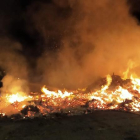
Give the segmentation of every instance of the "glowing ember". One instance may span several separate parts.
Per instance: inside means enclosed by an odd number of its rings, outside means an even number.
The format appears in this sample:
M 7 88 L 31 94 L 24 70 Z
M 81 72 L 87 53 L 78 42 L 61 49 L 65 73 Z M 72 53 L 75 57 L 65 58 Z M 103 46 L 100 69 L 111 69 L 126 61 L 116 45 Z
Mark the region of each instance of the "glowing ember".
M 58 112 L 65 112 L 73 114 L 76 113 L 81 112 L 82 108 L 84 110 L 88 109 L 89 110 L 101 109 L 103 110 L 112 109 L 128 111 L 135 112 L 139 112 L 140 110 L 140 79 L 132 77 L 131 75 L 131 78 L 126 80 L 122 79 L 118 76 L 113 74 L 112 76 L 108 75 L 107 74 L 106 80 L 106 84 L 101 86 L 100 90 L 95 89 L 87 93 L 88 89 L 71 91 L 70 92 L 65 90 L 63 91 L 59 90 L 55 91 L 51 91 L 44 87 L 42 87 L 41 92 L 42 90 L 42 94 L 37 94 L 37 93 L 29 95 L 28 96 L 22 93 L 10 94 L 9 96 L 7 93 L 5 98 L 1 98 L 1 102 L 7 102 L 10 104 L 14 104 L 14 109 L 22 113 L 23 117 L 33 117 L 36 115 L 47 115 L 51 113 Z M 4 113 L 1 109 L 1 116 L 3 116 L 8 113 L 5 111 Z M 7 105 L 5 105 L 6 109 Z M 3 109 L 4 111 L 4 106 Z

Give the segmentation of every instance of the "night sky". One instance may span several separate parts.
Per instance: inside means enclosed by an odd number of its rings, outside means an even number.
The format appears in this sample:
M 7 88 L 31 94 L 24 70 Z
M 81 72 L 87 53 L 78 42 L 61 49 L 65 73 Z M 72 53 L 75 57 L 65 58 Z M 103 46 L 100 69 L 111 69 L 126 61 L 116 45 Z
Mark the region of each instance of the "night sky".
M 16 41 L 20 42 L 22 45 L 23 49 L 21 53 L 25 56 L 26 56 L 30 63 L 31 56 L 32 57 L 36 58 L 38 57 L 42 54 L 43 48 L 50 50 L 54 50 L 59 43 L 59 39 L 60 37 L 58 33 L 55 37 L 48 37 L 47 39 L 48 44 L 44 44 L 44 41 L 42 37 L 39 33 L 34 26 L 34 24 L 30 18 L 30 16 L 28 13 L 29 9 L 30 11 L 30 6 L 39 1 L 41 3 L 52 5 L 56 8 L 58 12 L 58 16 L 67 16 L 68 13 L 69 15 L 69 10 L 68 12 L 69 7 L 61 8 L 57 5 L 51 0 L 10 0 L 12 1 L 4 0 L 6 1 L 2 1 L 0 5 L 0 17 L 1 21 L 0 30 L 1 30 L 0 34 L 1 36 L 5 36 Z M 36 7 L 35 11 L 38 10 L 40 10 L 40 7 Z M 31 28 L 31 32 L 30 30 Z

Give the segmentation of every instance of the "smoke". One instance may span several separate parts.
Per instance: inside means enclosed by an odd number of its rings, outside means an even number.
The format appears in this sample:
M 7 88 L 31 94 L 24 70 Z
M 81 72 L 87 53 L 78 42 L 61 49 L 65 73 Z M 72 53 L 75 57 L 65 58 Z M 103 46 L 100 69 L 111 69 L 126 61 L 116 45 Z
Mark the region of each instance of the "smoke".
M 5 71 L 6 75 L 3 79 L 3 85 L 2 92 L 4 92 L 8 91 L 13 93 L 16 92 L 20 92 L 18 91 L 22 89 L 22 86 L 24 86 L 23 91 L 26 91 L 27 89 L 25 85 L 25 84 L 28 79 L 27 74 L 26 62 L 24 58 L 20 53 L 20 52 L 22 49 L 21 45 L 18 42 L 12 41 L 6 38 L 1 38 L 0 41 L 0 67 Z M 16 90 L 13 90 L 14 89 Z
M 28 86 L 27 79 L 28 81 L 27 73 L 26 62 L 24 58 L 20 53 L 20 52 L 22 49 L 21 45 L 17 42 L 9 40 L 11 39 L 5 38 L 1 38 L 0 41 L 0 65 L 1 71 L 3 70 L 5 74 L 4 78 L 2 79 L 3 85 L 4 86 L 0 89 L 1 95 L 0 110 L 9 114 L 15 113 L 18 112 L 18 111 L 14 109 L 14 107 L 8 102 L 8 98 L 5 97 L 14 94 L 20 93 L 21 95 L 25 95 L 25 93 L 27 93 L 29 89 L 28 90 Z M 13 108 L 12 110 L 9 109 Z
M 134 67 L 130 71 L 135 73 L 139 76 L 139 50 L 139 46 L 140 42 L 139 38 L 140 34 L 140 27 L 139 27 L 136 19 L 132 17 L 129 10 L 129 6 L 125 0 L 114 0 L 116 1 L 108 0 L 99 1 L 93 0 L 59 0 L 61 1 L 54 0 L 54 3 L 47 4 L 43 3 L 35 3 L 29 7 L 28 13 L 36 29 L 41 34 L 45 41 L 46 48 L 54 46 L 50 50 L 44 49 L 43 55 L 38 60 L 38 72 L 43 74 L 41 78 L 43 84 L 44 83 L 51 86 L 75 88 L 80 87 L 85 87 L 89 85 L 97 79 L 97 78 L 105 76 L 105 75 L 114 73 L 122 76 L 123 72 L 127 70 L 130 61 L 134 63 Z M 55 42 L 52 46 L 53 40 L 54 38 Z

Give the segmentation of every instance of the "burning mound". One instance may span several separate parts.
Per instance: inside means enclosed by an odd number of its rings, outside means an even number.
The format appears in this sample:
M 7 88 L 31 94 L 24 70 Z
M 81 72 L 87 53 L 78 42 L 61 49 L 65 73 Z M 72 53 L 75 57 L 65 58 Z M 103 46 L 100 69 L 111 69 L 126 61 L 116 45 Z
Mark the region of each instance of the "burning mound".
M 11 95 L 7 94 L 6 95 L 1 97 L 1 104 L 4 104 L 1 109 L 1 118 L 12 114 L 12 119 L 13 118 L 19 117 L 13 115 L 14 114 L 18 113 L 22 118 L 40 116 L 47 116 L 54 113 L 63 113 L 68 115 L 72 115 L 91 112 L 94 110 L 119 110 L 133 112 L 139 112 L 140 110 L 140 79 L 134 78 L 133 79 L 132 75 L 130 79 L 123 79 L 119 76 L 114 74 L 111 76 L 109 75 L 105 78 L 99 80 L 99 81 L 85 89 L 80 89 L 72 91 L 61 90 L 53 91 L 48 90 L 45 86 L 41 89 L 42 93 L 31 93 L 28 96 L 20 93 L 12 94 Z

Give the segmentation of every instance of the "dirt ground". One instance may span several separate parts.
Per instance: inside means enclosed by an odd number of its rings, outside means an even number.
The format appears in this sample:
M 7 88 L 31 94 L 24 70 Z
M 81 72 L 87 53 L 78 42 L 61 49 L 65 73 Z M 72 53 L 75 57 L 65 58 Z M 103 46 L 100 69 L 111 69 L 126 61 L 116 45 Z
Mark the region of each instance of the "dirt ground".
M 135 114 L 125 112 L 111 111 L 96 111 L 90 114 L 74 116 L 60 116 L 55 118 L 45 119 L 39 119 L 16 121 L 0 121 L 0 140 L 140 140 L 140 116 Z

